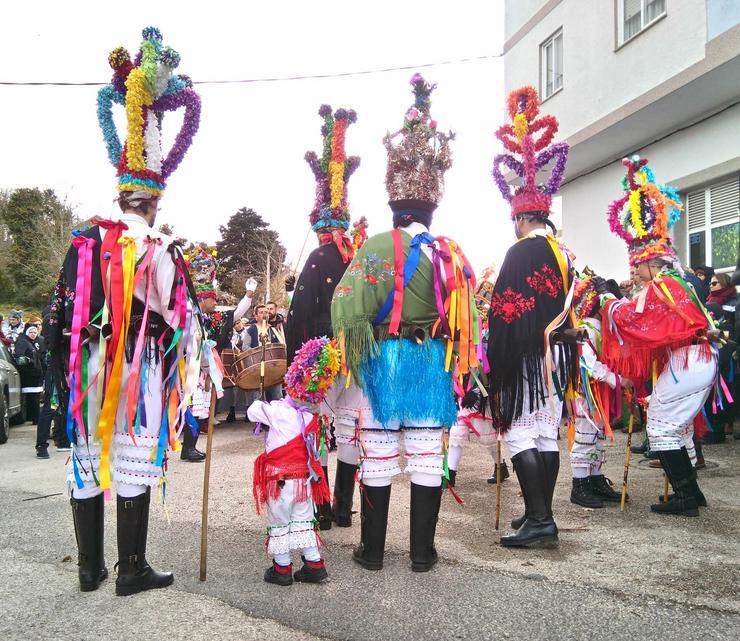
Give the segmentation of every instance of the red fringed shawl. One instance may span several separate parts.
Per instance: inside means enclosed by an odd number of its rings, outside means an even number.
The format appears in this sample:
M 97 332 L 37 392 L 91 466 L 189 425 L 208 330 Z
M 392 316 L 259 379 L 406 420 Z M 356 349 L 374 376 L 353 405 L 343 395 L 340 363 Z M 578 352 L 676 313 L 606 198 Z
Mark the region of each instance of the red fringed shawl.
M 602 359 L 610 368 L 638 384 L 649 379 L 653 362 L 656 361 L 656 371 L 660 372 L 666 364 L 671 350 L 694 344 L 709 327 L 709 322 L 698 300 L 678 276 L 666 276 L 656 278 L 647 285 L 641 295 L 630 301 L 609 301 L 602 312 L 603 318 L 603 332 Z M 708 359 L 712 356 L 709 342 L 703 341 L 702 346 L 702 356 Z M 676 367 L 685 369 L 687 363 L 673 363 Z
M 293 499 L 297 502 L 305 502 L 309 499 L 308 483 L 312 483 L 311 496 L 316 504 L 327 503 L 331 501 L 328 484 L 318 457 L 309 456 L 305 437 L 313 433 L 318 443 L 319 429 L 319 417 L 315 416 L 306 428 L 304 434 L 300 434 L 285 444 L 269 452 L 264 452 L 255 460 L 253 478 L 253 493 L 257 514 L 260 514 L 260 507 L 266 504 L 268 500 L 277 500 L 282 490 L 279 481 L 296 480 Z

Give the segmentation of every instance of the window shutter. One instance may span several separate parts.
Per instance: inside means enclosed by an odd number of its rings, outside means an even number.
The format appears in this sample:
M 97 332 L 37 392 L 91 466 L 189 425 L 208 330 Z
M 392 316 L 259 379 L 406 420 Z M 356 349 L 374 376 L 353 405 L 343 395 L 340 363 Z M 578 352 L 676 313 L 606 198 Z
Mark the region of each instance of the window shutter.
M 714 185 L 710 187 L 710 202 L 711 224 L 715 224 L 733 221 L 738 218 L 738 207 L 740 203 L 740 183 L 738 177 L 735 176 L 730 179 Z
M 705 226 L 705 216 L 706 212 L 705 199 L 705 190 L 690 192 L 687 197 L 688 215 L 688 223 L 689 231 L 700 229 Z

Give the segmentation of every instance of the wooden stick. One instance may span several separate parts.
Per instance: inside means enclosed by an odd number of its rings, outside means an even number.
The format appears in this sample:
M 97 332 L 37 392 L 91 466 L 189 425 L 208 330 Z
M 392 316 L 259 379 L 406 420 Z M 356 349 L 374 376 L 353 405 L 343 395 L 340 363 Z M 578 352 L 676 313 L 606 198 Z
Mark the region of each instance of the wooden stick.
M 201 527 L 200 568 L 199 581 L 206 581 L 207 553 L 208 508 L 209 494 L 210 467 L 212 450 L 212 442 L 214 430 L 216 402 L 216 391 L 215 386 L 211 383 L 211 389 L 210 408 L 208 420 L 208 428 L 204 474 L 202 506 Z
M 663 502 L 666 503 L 668 502 L 669 492 L 669 480 L 667 474 L 664 473 L 664 479 L 663 498 Z
M 496 469 L 496 500 L 495 523 L 495 530 L 499 529 L 501 501 L 501 447 L 500 432 L 497 430 L 497 446 Z
M 627 493 L 627 488 L 629 469 L 631 454 L 631 448 L 634 419 L 634 413 L 632 410 L 631 400 L 630 402 L 630 416 L 628 424 L 628 429 L 626 450 L 624 471 L 620 507 L 620 511 L 624 513 Z

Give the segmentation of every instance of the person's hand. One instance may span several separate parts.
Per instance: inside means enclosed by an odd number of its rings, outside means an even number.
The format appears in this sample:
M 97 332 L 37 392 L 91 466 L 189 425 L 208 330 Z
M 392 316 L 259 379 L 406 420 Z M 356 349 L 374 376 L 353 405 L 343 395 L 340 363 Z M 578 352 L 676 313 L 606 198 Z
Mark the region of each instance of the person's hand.
M 595 289 L 598 294 L 603 295 L 610 293 L 608 284 L 604 278 L 600 276 L 594 276 L 592 281 Z
M 285 280 L 285 286 L 286 292 L 294 291 L 296 283 L 296 279 L 295 275 L 290 275 L 292 276 L 288 276 Z
M 254 278 L 251 277 L 246 280 L 245 285 L 245 290 L 248 295 L 253 295 L 256 290 L 257 282 Z

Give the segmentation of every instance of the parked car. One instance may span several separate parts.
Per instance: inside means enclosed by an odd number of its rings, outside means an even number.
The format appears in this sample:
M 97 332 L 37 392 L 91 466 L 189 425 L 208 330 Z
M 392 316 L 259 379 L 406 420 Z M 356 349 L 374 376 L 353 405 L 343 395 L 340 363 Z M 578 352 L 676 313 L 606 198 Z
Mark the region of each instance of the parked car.
M 0 343 L 0 444 L 5 443 L 9 436 L 10 425 L 19 424 L 25 420 L 21 388 L 20 376 L 16 367 L 13 357 L 5 346 Z

